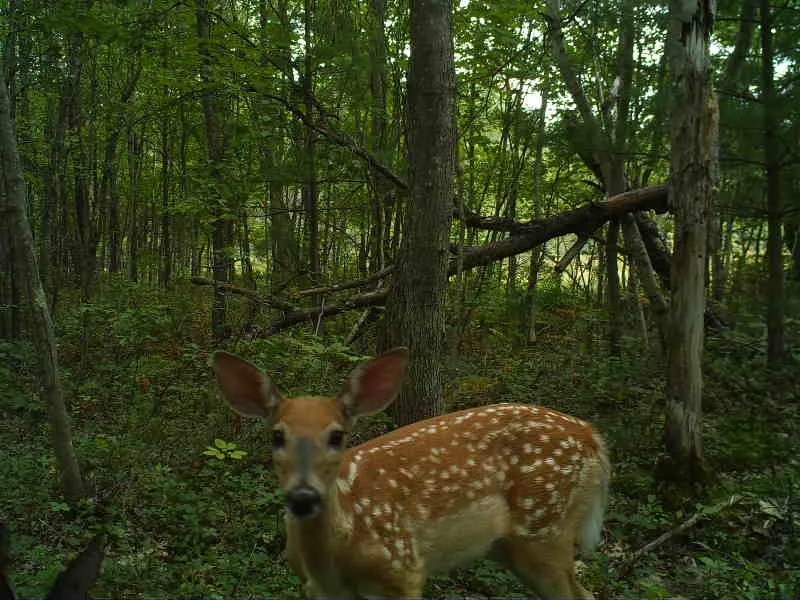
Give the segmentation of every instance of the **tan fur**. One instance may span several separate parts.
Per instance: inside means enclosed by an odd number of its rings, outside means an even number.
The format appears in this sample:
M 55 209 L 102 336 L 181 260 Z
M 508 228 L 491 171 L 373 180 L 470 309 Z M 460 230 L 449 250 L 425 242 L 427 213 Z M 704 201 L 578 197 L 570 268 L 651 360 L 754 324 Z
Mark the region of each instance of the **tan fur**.
M 326 473 L 320 477 L 329 501 L 323 514 L 303 523 L 289 516 L 289 537 L 311 591 L 324 596 L 343 597 L 374 594 L 386 597 L 420 597 L 425 580 L 431 572 L 446 570 L 485 555 L 493 546 L 500 548 L 498 555 L 541 598 L 591 597 L 575 580 L 573 557 L 591 504 L 604 503 L 608 476 L 608 460 L 600 437 L 587 423 L 552 410 L 536 406 L 507 404 L 467 410 L 409 425 L 342 453 L 335 480 Z M 312 411 L 307 399 L 301 399 L 302 408 L 282 406 L 277 415 L 286 429 L 310 433 L 336 420 L 335 402 L 316 403 Z M 291 405 L 296 400 L 286 400 L 281 405 Z
M 218 381 L 232 408 L 240 414 L 267 419 L 273 426 L 274 461 L 282 489 L 287 492 L 287 557 L 293 570 L 304 580 L 307 595 L 317 598 L 420 597 L 429 574 L 459 566 L 486 555 L 505 563 L 541 599 L 592 598 L 575 578 L 574 556 L 577 549 L 588 553 L 599 542 L 611 468 L 602 438 L 588 423 L 556 411 L 533 405 L 502 404 L 470 409 L 411 424 L 349 450 L 342 450 L 342 437 L 358 416 L 382 410 L 393 400 L 402 384 L 409 353 L 397 347 L 354 370 L 339 398 L 282 398 L 267 375 L 245 360 L 220 351 L 212 362 Z

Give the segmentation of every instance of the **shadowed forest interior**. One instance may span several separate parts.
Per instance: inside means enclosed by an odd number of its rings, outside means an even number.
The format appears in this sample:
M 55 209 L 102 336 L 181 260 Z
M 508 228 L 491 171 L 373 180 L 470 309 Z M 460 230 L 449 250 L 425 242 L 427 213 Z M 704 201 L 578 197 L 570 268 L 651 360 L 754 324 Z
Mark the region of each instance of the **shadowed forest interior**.
M 41 598 L 74 557 L 70 571 L 97 597 L 301 598 L 304 584 L 285 556 L 284 496 L 273 468 L 270 428 L 228 410 L 211 369 L 213 352 L 226 349 L 260 366 L 283 396 L 336 395 L 357 366 L 392 347 L 407 347 L 410 357 L 403 387 L 387 409 L 359 420 L 348 434 L 350 447 L 426 418 L 503 402 L 542 405 L 592 423 L 607 442 L 613 474 L 600 545 L 578 561 L 579 579 L 598 598 L 800 598 L 800 143 L 800 4 L 791 0 L 668 2 L 541 0 L 387 2 L 383 0 L 7 0 L 0 8 L 0 596 L 8 579 L 21 598 Z M 488 559 L 428 578 L 425 597 L 531 597 L 521 580 Z

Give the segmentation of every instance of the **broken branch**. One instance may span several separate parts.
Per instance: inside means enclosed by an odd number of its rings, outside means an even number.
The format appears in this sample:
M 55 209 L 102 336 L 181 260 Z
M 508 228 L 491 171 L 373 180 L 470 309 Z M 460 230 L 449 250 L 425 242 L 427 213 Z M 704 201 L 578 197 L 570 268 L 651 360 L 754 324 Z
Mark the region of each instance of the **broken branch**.
M 259 303 L 267 305 L 282 311 L 295 311 L 299 308 L 286 301 L 270 296 L 264 295 L 255 290 L 244 288 L 227 283 L 218 282 L 204 277 L 195 276 L 191 278 L 191 282 L 196 285 L 209 286 L 217 287 L 227 294 L 237 295 L 246 297 Z
M 348 282 L 313 288 L 298 291 L 296 295 L 301 297 L 310 295 L 327 294 L 365 286 L 369 284 L 382 279 L 393 272 L 394 266 L 391 265 L 365 278 Z

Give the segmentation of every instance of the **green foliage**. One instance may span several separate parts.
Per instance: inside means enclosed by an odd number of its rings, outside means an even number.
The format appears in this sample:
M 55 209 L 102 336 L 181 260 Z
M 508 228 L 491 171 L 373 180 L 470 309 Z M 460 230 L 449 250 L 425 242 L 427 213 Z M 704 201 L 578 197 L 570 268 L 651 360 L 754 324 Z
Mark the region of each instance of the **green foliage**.
M 82 311 L 65 304 L 58 318 L 78 452 L 98 499 L 74 510 L 59 500 L 43 410 L 34 393 L 34 358 L 27 344 L 3 342 L 0 444 L 8 450 L 0 464 L 0 480 L 15 482 L 0 499 L 0 511 L 14 528 L 14 578 L 23 596 L 39 596 L 65 561 L 98 529 L 105 529 L 114 541 L 95 595 L 208 597 L 299 597 L 302 590 L 283 558 L 282 499 L 269 464 L 269 444 L 260 423 L 247 423 L 238 435 L 231 427 L 230 411 L 217 396 L 208 366 L 209 347 L 194 340 L 206 317 L 191 302 L 192 295 L 181 289 L 157 296 L 143 286 L 115 284 Z M 542 335 L 534 347 L 519 346 L 504 324 L 509 310 L 498 295 L 485 295 L 498 305 L 474 313 L 479 329 L 469 329 L 462 354 L 446 364 L 448 409 L 502 401 L 539 402 L 595 421 L 609 440 L 615 472 L 602 551 L 583 560 L 581 580 L 601 597 L 793 598 L 800 586 L 800 556 L 796 541 L 800 525 L 800 464 L 794 454 L 800 435 L 796 414 L 800 385 L 796 368 L 772 373 L 763 370 L 759 329 L 740 316 L 741 327 L 708 339 L 706 451 L 716 479 L 701 503 L 677 509 L 664 507 L 652 478 L 653 457 L 659 452 L 663 379 L 659 361 L 642 353 L 635 339 L 626 340 L 622 358 L 608 358 L 603 350 L 603 323 L 581 295 L 545 282 L 540 289 Z M 230 348 L 264 366 L 285 393 L 333 393 L 361 357 L 338 340 L 296 333 L 236 343 Z M 475 595 L 522 597 L 526 592 L 512 575 L 485 560 L 472 568 L 431 579 L 429 593 L 436 596 Z M 620 569 L 631 553 L 700 512 L 697 524 L 662 543 L 622 573 Z M 383 415 L 360 426 L 355 439 L 363 441 L 390 426 Z M 84 346 L 90 359 L 68 349 Z
M 282 335 L 253 341 L 236 347 L 232 350 L 258 365 L 272 375 L 282 392 L 290 396 L 294 392 L 327 395 L 337 392 L 346 372 L 368 357 L 356 354 L 339 340 L 329 343 L 324 339 L 307 332 L 300 331 L 289 335 Z
M 282 559 L 281 505 L 261 424 L 248 423 L 237 433 L 209 373 L 209 290 L 190 289 L 180 277 L 170 290 L 155 289 L 167 230 L 175 247 L 165 255 L 178 276 L 188 276 L 191 254 L 200 251 L 201 270 L 209 260 L 209 237 L 217 216 L 249 224 L 259 288 L 271 286 L 276 197 L 287 201 L 289 237 L 300 246 L 307 218 L 299 203 L 308 168 L 302 125 L 292 111 L 306 110 L 298 89 L 304 64 L 312 70 L 315 110 L 323 130 L 329 123 L 405 177 L 405 88 L 409 40 L 407 3 L 385 3 L 385 44 L 377 45 L 374 3 L 317 3 L 310 48 L 302 40 L 302 3 L 212 2 L 211 83 L 201 79 L 195 6 L 169 0 L 29 2 L 11 3 L 0 25 L 8 57 L 14 56 L 16 120 L 37 242 L 43 242 L 42 223 L 54 229 L 52 290 L 61 363 L 78 452 L 96 501 L 75 509 L 61 503 L 31 344 L 0 341 L 0 515 L 15 524 L 17 582 L 25 596 L 38 596 L 63 562 L 93 530 L 106 527 L 115 539 L 98 595 L 210 597 L 295 597 L 301 590 Z M 549 243 L 536 295 L 538 342 L 527 347 L 524 327 L 531 297 L 519 287 L 526 264 L 521 257 L 518 281 L 505 291 L 497 283 L 509 274 L 504 263 L 464 274 L 464 302 L 452 302 L 452 352 L 445 366 L 449 409 L 500 401 L 541 402 L 596 421 L 610 440 L 616 474 L 604 551 L 584 563 L 588 584 L 606 597 L 795 597 L 798 592 L 798 417 L 797 363 L 767 373 L 764 368 L 763 139 L 758 35 L 748 47 L 739 83 L 720 92 L 722 177 L 718 207 L 731 224 L 729 303 L 734 328 L 708 336 L 705 390 L 705 448 L 716 478 L 703 503 L 678 510 L 663 505 L 652 479 L 652 462 L 661 447 L 664 360 L 630 335 L 618 359 L 605 355 L 607 315 L 595 305 L 599 253 L 593 240 L 559 280 L 545 274 L 572 239 Z M 541 2 L 459 2 L 453 25 L 458 75 L 459 196 L 475 212 L 520 219 L 546 216 L 601 198 L 592 174 L 574 152 L 591 150 L 554 68 Z M 372 239 L 376 178 L 351 151 L 318 137 L 315 146 L 327 280 L 336 281 L 363 275 L 362 255 Z M 325 338 L 301 331 L 256 340 L 238 334 L 265 315 L 234 299 L 230 300 L 231 349 L 265 368 L 283 393 L 331 394 L 362 357 L 336 337 L 345 325 L 327 319 Z M 632 185 L 666 180 L 667 81 L 660 62 L 666 27 L 666 8 L 639 2 L 634 8 L 636 54 L 624 172 Z M 564 3 L 566 44 L 588 100 L 610 135 L 617 125 L 613 95 L 621 14 L 616 3 Z M 800 218 L 795 131 L 797 116 L 798 11 L 785 6 L 775 33 L 787 249 Z M 108 266 L 111 197 L 121 214 L 120 236 L 126 254 L 138 243 L 139 284 L 103 275 L 88 302 L 77 300 L 81 241 L 97 235 L 97 270 Z M 431 582 L 436 594 L 510 595 L 524 593 L 509 575 L 482 561 L 476 568 Z M 70 52 L 82 38 L 81 67 L 64 137 L 66 155 L 50 166 L 60 102 L 73 73 Z M 212 174 L 200 97 L 207 91 L 218 100 L 226 154 Z M 719 7 L 714 60 L 720 74 L 738 34 L 740 1 Z M 643 557 L 628 576 L 617 572 L 625 557 L 698 511 L 705 512 L 700 524 Z M 78 226 L 78 180 L 90 180 L 88 232 Z M 790 340 L 798 338 L 798 289 L 788 287 Z M 356 440 L 387 430 L 388 417 L 362 421 Z M 48 206 L 48 177 L 62 177 L 60 205 Z M 472 231 L 467 245 L 495 241 L 497 232 Z M 402 193 L 385 201 L 393 227 Z M 386 107 L 372 94 L 377 80 L 385 84 Z M 536 146 L 542 145 L 541 181 L 535 181 Z M 537 110 L 545 91 L 550 99 L 548 111 Z M 385 132 L 374 131 L 376 118 L 386 118 Z M 227 255 L 240 260 L 234 239 Z M 742 500 L 718 510 L 734 494 Z
M 241 460 L 247 456 L 247 451 L 239 450 L 237 444 L 231 442 L 227 442 L 221 439 L 215 438 L 213 446 L 208 447 L 203 453 L 203 455 L 211 457 L 220 461 L 231 460 Z
M 5 396 L 4 405 L 13 410 L 30 410 L 36 413 L 43 414 L 43 410 L 37 410 L 36 403 L 32 401 L 30 391 L 25 386 L 25 379 L 34 375 L 31 367 L 35 362 L 34 350 L 32 344 L 11 342 L 0 340 L 0 388 Z

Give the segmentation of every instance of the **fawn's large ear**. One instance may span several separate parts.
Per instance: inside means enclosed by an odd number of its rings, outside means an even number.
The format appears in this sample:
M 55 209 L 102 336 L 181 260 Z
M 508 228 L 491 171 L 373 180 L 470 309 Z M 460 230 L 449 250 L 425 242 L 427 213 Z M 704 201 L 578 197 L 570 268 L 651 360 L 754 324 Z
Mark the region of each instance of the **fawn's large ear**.
M 219 351 L 214 354 L 212 364 L 218 383 L 231 408 L 237 413 L 247 417 L 269 418 L 278 404 L 281 400 L 281 396 L 267 375 L 253 364 L 241 358 L 227 352 Z
M 339 398 L 348 416 L 353 418 L 378 412 L 386 407 L 394 400 L 398 393 L 405 377 L 408 360 L 408 349 L 399 347 L 388 351 L 355 369 L 351 374 Z

